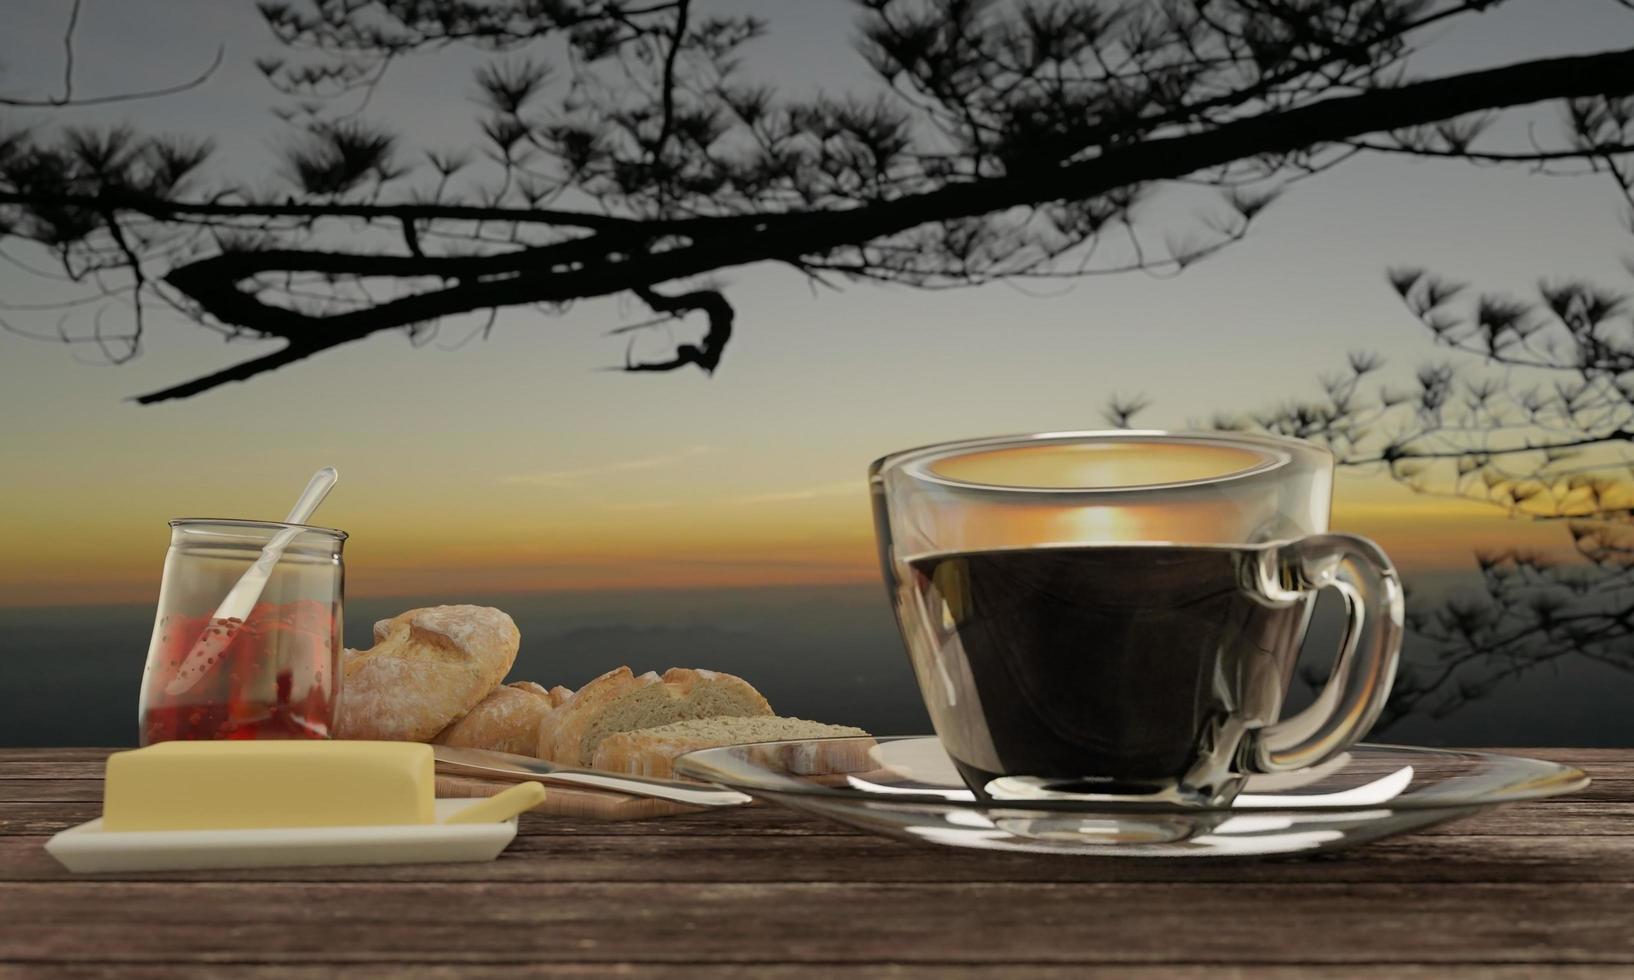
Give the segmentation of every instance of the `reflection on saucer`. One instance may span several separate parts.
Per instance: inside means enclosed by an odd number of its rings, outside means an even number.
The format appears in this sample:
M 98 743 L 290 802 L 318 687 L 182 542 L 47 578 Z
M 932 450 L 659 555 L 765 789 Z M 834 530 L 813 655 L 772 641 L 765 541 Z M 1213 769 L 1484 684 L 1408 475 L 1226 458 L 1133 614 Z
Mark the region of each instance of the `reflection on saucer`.
M 1240 793 L 1232 803 L 1232 808 L 1285 808 L 1371 806 L 1386 802 L 1400 796 L 1413 783 L 1414 767 L 1408 765 L 1364 785 L 1344 790 L 1326 793 L 1276 795 Z
M 1292 794 L 1240 793 L 1231 804 L 1230 809 L 1270 809 L 1373 806 L 1387 802 L 1399 796 L 1413 783 L 1414 768 L 1408 765 L 1364 785 L 1326 793 Z M 845 781 L 851 789 L 872 795 L 887 796 L 925 797 L 956 802 L 974 803 L 977 799 L 973 791 L 942 786 L 903 784 L 884 784 L 850 774 Z M 1035 798 L 1072 800 L 1072 794 L 1047 794 Z
M 951 789 L 926 786 L 900 785 L 887 785 L 848 775 L 845 780 L 851 788 L 868 794 L 926 797 L 958 802 L 975 802 L 976 797 L 973 792 L 967 789 Z
M 684 756 L 678 767 L 687 777 L 717 783 L 872 832 L 909 840 L 963 848 L 1040 853 L 1164 857 L 1269 855 L 1326 850 L 1363 843 L 1475 813 L 1488 807 L 1576 791 L 1588 783 L 1581 771 L 1549 762 L 1467 750 L 1356 745 L 1330 765 L 1268 778 L 1254 777 L 1228 808 L 1208 808 L 1150 803 L 1135 807 L 1103 798 L 980 800 L 963 782 L 936 737 L 880 738 L 870 755 L 877 768 L 839 778 L 799 773 L 781 761 L 794 755 L 735 746 L 703 750 Z

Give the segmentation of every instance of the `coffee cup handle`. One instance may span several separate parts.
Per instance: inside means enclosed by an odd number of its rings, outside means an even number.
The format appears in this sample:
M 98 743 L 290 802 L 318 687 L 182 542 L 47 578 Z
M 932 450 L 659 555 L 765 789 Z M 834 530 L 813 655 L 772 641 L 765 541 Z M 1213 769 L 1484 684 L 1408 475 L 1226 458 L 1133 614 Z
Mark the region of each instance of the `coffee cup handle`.
M 1245 743 L 1245 768 L 1262 773 L 1290 771 L 1316 766 L 1340 754 L 1368 731 L 1387 703 L 1397 669 L 1403 633 L 1403 590 L 1393 565 L 1378 546 L 1366 538 L 1341 533 L 1308 536 L 1268 551 L 1255 587 L 1274 603 L 1308 598 L 1314 590 L 1332 588 L 1344 598 L 1349 622 L 1331 676 L 1313 703 L 1295 715 L 1259 729 Z

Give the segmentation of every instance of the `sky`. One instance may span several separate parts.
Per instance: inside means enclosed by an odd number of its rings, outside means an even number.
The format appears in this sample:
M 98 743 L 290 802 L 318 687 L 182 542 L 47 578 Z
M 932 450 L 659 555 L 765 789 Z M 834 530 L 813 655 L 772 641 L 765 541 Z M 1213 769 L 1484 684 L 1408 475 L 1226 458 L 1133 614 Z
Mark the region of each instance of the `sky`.
M 361 595 L 867 582 L 876 576 L 863 473 L 870 459 L 903 447 L 974 435 L 1099 427 L 1110 394 L 1144 394 L 1153 404 L 1141 422 L 1164 427 L 1316 393 L 1316 377 L 1356 348 L 1381 352 L 1398 379 L 1438 353 L 1383 280 L 1388 265 L 1421 264 L 1488 288 L 1524 291 L 1542 276 L 1582 276 L 1623 285 L 1631 242 L 1609 184 L 1450 163 L 1370 158 L 1303 184 L 1266 212 L 1247 241 L 1175 278 L 1124 276 L 1027 291 L 1005 283 L 946 293 L 863 285 L 821 291 L 787 270 L 756 265 L 717 276 L 738 310 L 736 334 L 719 371 L 632 376 L 600 369 L 622 363 L 625 342 L 607 332 L 645 315 L 628 297 L 581 304 L 560 317 L 504 312 L 489 339 L 418 347 L 388 334 L 189 400 L 141 408 L 125 399 L 247 358 L 260 349 L 175 322 L 154 327 L 140 359 L 119 367 L 77 361 L 65 346 L 0 335 L 0 606 L 152 601 L 173 516 L 280 517 L 315 467 L 334 464 L 343 477 L 317 521 L 347 529 L 348 592 Z M 85 0 L 78 37 L 76 88 L 86 95 L 164 84 L 193 72 L 223 43 L 227 62 L 210 84 L 175 97 L 55 116 L 214 136 L 221 146 L 214 173 L 260 181 L 279 133 L 273 97 L 249 61 L 278 50 L 249 2 Z M 1346 474 L 1338 488 L 1333 527 L 1375 536 L 1407 571 L 1468 569 L 1473 547 L 1559 544 L 1558 530 L 1518 522 L 1479 504 L 1417 497 L 1377 476 Z M 1509 59 L 1627 46 L 1634 18 L 1607 0 L 1514 0 L 1433 44 L 1420 69 L 1444 72 Z M 748 69 L 790 91 L 841 90 L 863 71 L 851 48 L 853 8 L 839 0 L 704 5 L 761 12 L 771 32 L 751 50 Z M 399 67 L 369 110 L 429 146 L 459 145 L 474 138 L 469 56 L 456 52 Z M 8 0 L 0 43 L 0 93 L 41 95 L 61 84 L 63 2 Z M 0 262 L 0 300 L 13 304 L 50 300 L 57 285 Z

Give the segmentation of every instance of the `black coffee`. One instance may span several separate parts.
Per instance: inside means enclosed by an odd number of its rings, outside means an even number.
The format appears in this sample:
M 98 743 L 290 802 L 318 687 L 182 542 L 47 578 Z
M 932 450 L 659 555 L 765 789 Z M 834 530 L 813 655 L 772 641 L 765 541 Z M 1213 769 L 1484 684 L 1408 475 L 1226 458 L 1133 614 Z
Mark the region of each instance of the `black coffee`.
M 1297 654 L 1307 603 L 1273 606 L 1253 596 L 1249 583 L 1261 553 L 1252 549 L 1143 545 L 1018 549 L 936 555 L 911 561 L 920 623 L 931 641 L 916 658 L 921 684 L 947 690 L 948 704 L 929 704 L 944 744 L 974 788 L 999 775 L 1026 775 L 1070 782 L 1088 777 L 1097 791 L 1143 792 L 1180 778 L 1199 758 L 1233 753 L 1244 729 L 1276 720 Z

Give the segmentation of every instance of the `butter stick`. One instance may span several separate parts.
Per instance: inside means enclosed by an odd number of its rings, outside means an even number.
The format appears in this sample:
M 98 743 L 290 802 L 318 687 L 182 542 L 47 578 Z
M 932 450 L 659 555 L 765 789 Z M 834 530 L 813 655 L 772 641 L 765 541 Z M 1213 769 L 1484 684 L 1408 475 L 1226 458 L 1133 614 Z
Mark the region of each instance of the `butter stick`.
M 106 767 L 103 830 L 132 831 L 422 824 L 434 821 L 434 761 L 431 746 L 407 742 L 279 740 L 271 741 L 173 741 L 111 755 Z

